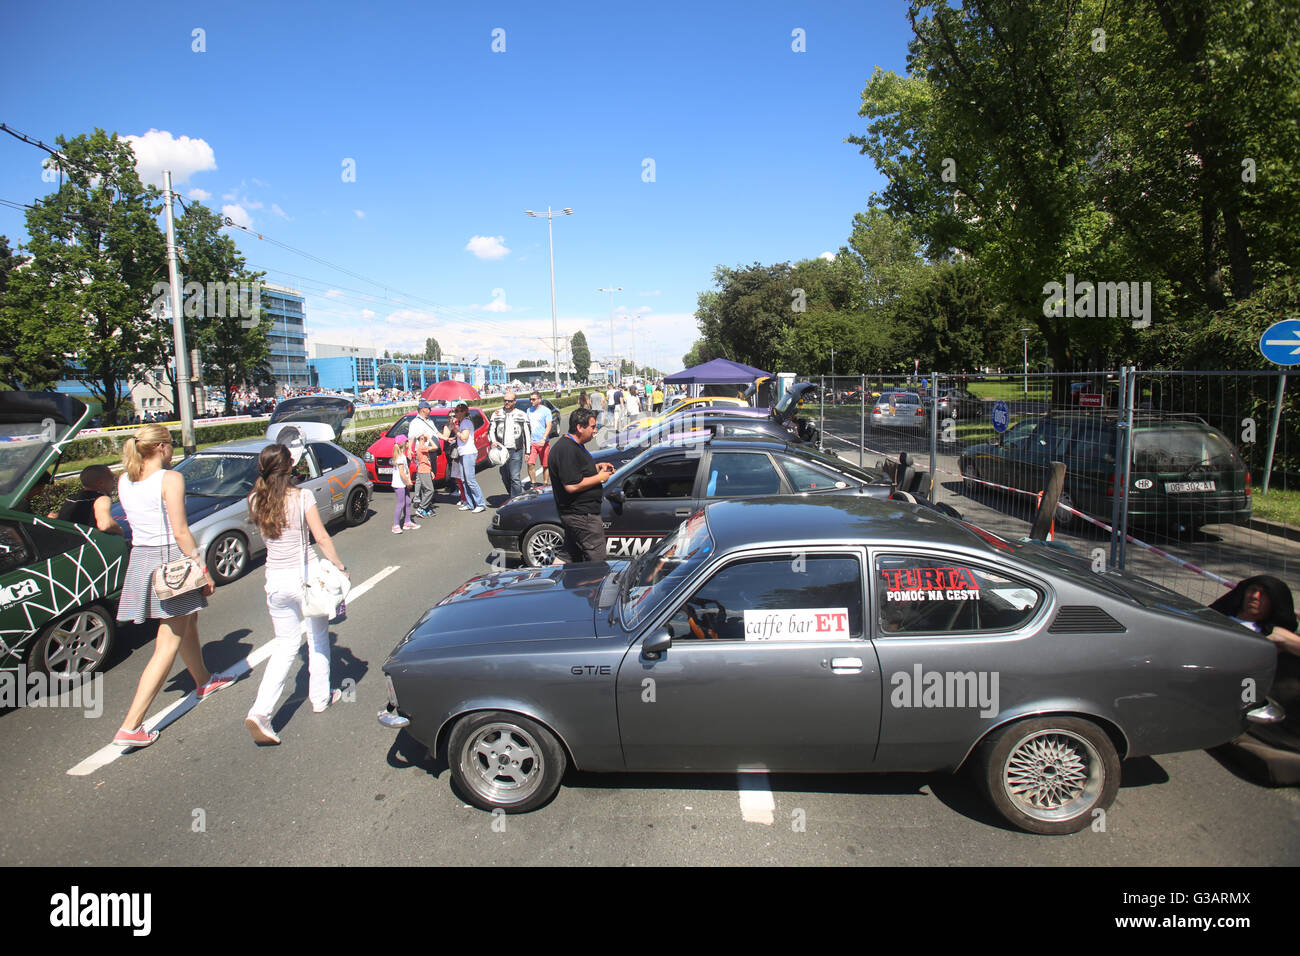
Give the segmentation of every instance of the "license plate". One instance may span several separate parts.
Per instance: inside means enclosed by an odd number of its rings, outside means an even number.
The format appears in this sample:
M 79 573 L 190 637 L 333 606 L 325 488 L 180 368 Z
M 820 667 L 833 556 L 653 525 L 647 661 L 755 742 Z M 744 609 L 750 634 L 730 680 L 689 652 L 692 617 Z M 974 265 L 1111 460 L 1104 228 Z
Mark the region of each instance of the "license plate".
M 1206 481 L 1176 482 L 1165 482 L 1165 491 L 1170 494 L 1196 492 L 1210 492 L 1216 490 L 1216 483 L 1212 480 Z
M 377 473 L 380 475 L 392 475 L 392 468 L 377 468 Z

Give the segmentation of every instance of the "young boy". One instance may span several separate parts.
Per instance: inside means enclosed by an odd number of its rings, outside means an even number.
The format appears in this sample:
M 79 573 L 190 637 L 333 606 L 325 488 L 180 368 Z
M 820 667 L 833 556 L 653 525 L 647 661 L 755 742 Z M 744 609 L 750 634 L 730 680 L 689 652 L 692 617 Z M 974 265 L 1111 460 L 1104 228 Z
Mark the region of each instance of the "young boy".
M 122 529 L 112 517 L 110 512 L 115 481 L 111 469 L 104 465 L 91 465 L 83 469 L 79 476 L 83 489 L 68 495 L 57 513 L 51 511 L 47 517 L 94 527 L 102 532 L 123 535 Z

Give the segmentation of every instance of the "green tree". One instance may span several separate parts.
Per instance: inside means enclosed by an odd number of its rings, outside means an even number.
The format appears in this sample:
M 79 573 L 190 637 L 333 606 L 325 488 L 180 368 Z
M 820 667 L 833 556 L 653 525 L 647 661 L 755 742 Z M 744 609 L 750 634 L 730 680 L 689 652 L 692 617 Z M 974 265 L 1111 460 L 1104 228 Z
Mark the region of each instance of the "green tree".
M 584 333 L 579 329 L 571 339 L 571 351 L 573 367 L 577 378 L 581 381 L 587 380 L 591 364 L 591 354 Z
M 266 274 L 248 270 L 232 239 L 221 233 L 222 218 L 200 203 L 190 205 L 176 223 L 177 240 L 182 249 L 181 272 L 186 285 L 194 281 L 205 287 L 202 308 L 186 308 L 186 332 L 189 346 L 196 342 L 202 358 L 204 379 L 223 386 L 227 415 L 233 412 L 233 387 L 271 379 L 269 340 L 270 318 L 261 314 L 260 301 L 253 293 L 253 284 L 259 282 Z M 248 315 L 241 314 L 241 306 L 247 306 Z
M 160 355 L 164 326 L 150 310 L 155 282 L 165 279 L 164 240 L 155 220 L 159 210 L 157 189 L 142 185 L 135 168 L 135 155 L 129 143 L 99 129 L 69 140 L 59 137 L 57 143 L 67 162 L 63 164 L 64 185 L 26 213 L 28 241 L 23 248 L 33 256 L 27 267 L 11 272 L 0 323 L 18 331 L 17 359 L 31 368 L 55 358 L 66 362 L 103 408 L 106 423 L 116 423 L 121 392 Z
M 432 361 L 440 361 L 442 356 L 442 351 L 436 339 L 430 337 L 426 339 L 424 354 L 422 356 L 425 360 Z
M 502 360 L 498 359 L 493 359 L 489 361 L 489 365 L 494 366 L 505 367 L 506 363 Z
M 0 387 L 39 391 L 53 388 L 59 379 L 63 363 L 58 356 L 39 356 L 35 363 L 21 361 L 17 356 L 21 337 L 21 327 L 17 322 L 0 321 Z M 28 260 L 10 248 L 7 237 L 0 235 L 0 315 L 3 315 L 10 273 Z

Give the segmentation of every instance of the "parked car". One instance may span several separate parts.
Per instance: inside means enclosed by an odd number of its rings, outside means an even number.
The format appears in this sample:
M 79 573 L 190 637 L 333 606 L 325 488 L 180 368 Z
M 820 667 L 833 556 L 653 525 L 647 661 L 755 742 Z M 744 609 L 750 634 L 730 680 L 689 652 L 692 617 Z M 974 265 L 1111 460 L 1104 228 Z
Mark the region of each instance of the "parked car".
M 720 407 L 745 408 L 749 407 L 748 402 L 741 398 L 717 396 L 682 397 L 667 405 L 660 415 L 643 415 L 628 425 L 629 429 L 642 430 L 652 427 L 672 416 L 686 410 L 701 407 Z
M 88 417 L 88 407 L 70 396 L 49 392 L 0 391 L 0 670 L 12 670 L 24 665 L 30 673 L 87 674 L 100 669 L 113 647 L 117 601 L 125 571 L 128 546 L 123 537 L 78 524 L 33 515 L 27 511 L 27 497 L 58 460 L 64 444 L 75 436 Z
M 363 456 L 365 466 L 376 488 L 392 490 L 392 469 L 391 462 L 394 439 L 398 436 L 407 434 L 412 420 L 417 417 L 417 413 L 408 413 L 397 420 L 383 435 L 370 445 Z M 474 430 L 474 436 L 477 452 L 475 467 L 482 465 L 486 460 L 490 445 L 489 430 L 489 415 L 477 407 L 470 407 L 469 420 Z M 438 407 L 433 410 L 430 417 L 435 428 L 439 433 L 452 419 L 452 407 Z M 446 481 L 447 459 L 439 453 L 434 468 L 435 483 Z M 555 406 L 544 400 L 545 404 L 554 411 Z
M 869 424 L 873 427 L 882 427 L 905 428 L 919 430 L 926 428 L 928 421 L 925 408 L 922 403 L 919 393 L 907 391 L 883 392 L 875 401 L 871 408 Z
M 1141 525 L 1181 524 L 1194 529 L 1205 524 L 1246 521 L 1251 515 L 1251 481 L 1248 469 L 1230 441 L 1220 432 L 1195 416 L 1179 417 L 1149 412 L 1135 412 L 1132 439 L 1132 458 L 1127 499 L 1129 522 Z M 1109 522 L 1113 514 L 1117 470 L 1115 460 L 1118 417 L 1113 413 L 1084 411 L 1056 414 L 1021 421 L 988 443 L 965 448 L 958 462 L 961 475 L 1034 492 L 1044 489 L 1054 460 L 1067 465 L 1061 502 Z M 1079 520 L 1068 512 L 1058 511 L 1056 521 L 1069 528 Z
M 629 429 L 605 439 L 605 447 L 649 447 L 677 433 L 687 432 L 714 418 L 726 419 L 736 423 L 746 420 L 755 423 L 754 434 L 768 434 L 777 439 L 813 443 L 817 441 L 819 433 L 812 421 L 797 415 L 799 398 L 811 388 L 817 387 L 811 383 L 797 383 L 772 409 L 730 405 L 690 406 L 665 417 L 658 425 L 642 429 Z M 734 424 L 725 434 L 739 434 Z
M 984 402 L 964 389 L 955 388 L 941 391 L 938 397 L 938 413 L 940 420 L 949 418 L 965 420 L 978 419 L 984 415 Z M 922 403 L 927 410 L 934 404 L 934 399 L 927 394 L 922 396 Z
M 605 485 L 601 511 L 609 557 L 629 557 L 645 553 L 683 519 L 709 501 L 757 496 L 842 494 L 889 497 L 895 489 L 884 472 L 856 466 L 807 446 L 763 438 L 695 435 L 659 445 L 641 453 L 618 469 Z M 490 545 L 506 558 L 519 558 L 530 567 L 548 565 L 564 539 L 552 491 L 547 489 L 523 493 L 497 511 L 487 532 Z
M 1239 735 L 1250 722 L 1278 720 L 1276 704 L 1243 701 L 1242 686 L 1271 687 L 1278 654 L 1269 640 L 1184 597 L 1121 571 L 1092 574 L 1089 562 L 1039 542 L 1014 543 L 919 507 L 849 495 L 718 502 L 692 514 L 641 558 L 489 573 L 472 578 L 426 611 L 383 663 L 390 697 L 380 724 L 405 730 L 448 763 L 457 794 L 484 811 L 524 812 L 542 806 L 556 793 L 567 768 L 595 772 L 955 772 L 968 767 L 989 802 L 1010 824 L 1032 833 L 1061 834 L 1088 828 L 1116 797 L 1124 758 L 1214 747 Z
M 314 395 L 287 399 L 277 404 L 264 437 L 236 440 L 201 450 L 173 466 L 186 480 L 186 509 L 188 523 L 215 583 L 221 586 L 243 575 L 266 547 L 260 532 L 249 513 L 247 500 L 257 476 L 257 457 L 264 448 L 276 442 L 294 445 L 302 451 L 294 470 L 297 485 L 312 491 L 323 522 L 339 520 L 352 527 L 367 520 L 373 487 L 362 460 L 334 443 L 353 413 L 353 402 L 344 398 Z M 129 535 L 129 524 L 119 503 L 111 512 Z

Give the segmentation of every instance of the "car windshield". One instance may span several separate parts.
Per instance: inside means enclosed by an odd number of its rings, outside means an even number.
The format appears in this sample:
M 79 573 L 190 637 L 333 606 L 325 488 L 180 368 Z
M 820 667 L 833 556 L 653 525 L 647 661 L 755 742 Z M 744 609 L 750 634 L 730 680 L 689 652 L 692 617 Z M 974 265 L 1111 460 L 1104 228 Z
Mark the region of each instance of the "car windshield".
M 31 470 L 50 449 L 56 436 L 43 429 L 39 423 L 0 423 L 0 495 L 8 495 L 14 492 L 28 477 Z
M 1205 428 L 1148 429 L 1137 429 L 1133 444 L 1133 468 L 1142 471 L 1181 471 L 1204 466 L 1235 469 L 1241 463 L 1231 445 L 1218 432 Z
M 890 481 L 883 472 L 872 468 L 860 467 L 838 457 L 801 448 L 789 448 L 786 453 L 792 457 L 814 463 L 849 476 L 867 484 L 886 484 Z
M 622 593 L 621 614 L 624 629 L 632 630 L 712 553 L 714 544 L 708 530 L 704 512 L 699 510 L 648 552 L 628 565 L 624 570 L 620 589 Z
M 257 474 L 257 457 L 253 455 L 215 454 L 198 453 L 185 459 L 174 469 L 184 476 L 186 495 L 220 497 L 246 497 L 252 490 Z

